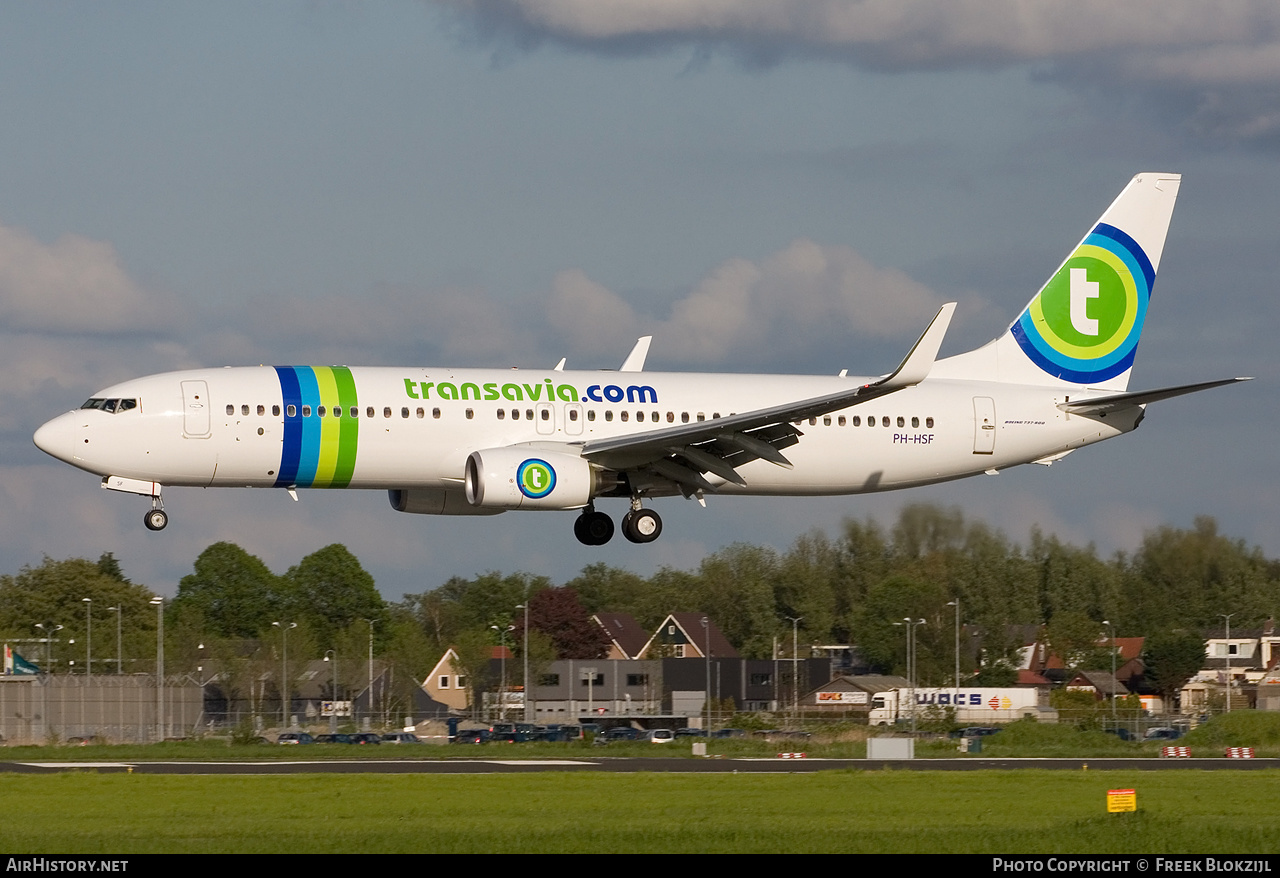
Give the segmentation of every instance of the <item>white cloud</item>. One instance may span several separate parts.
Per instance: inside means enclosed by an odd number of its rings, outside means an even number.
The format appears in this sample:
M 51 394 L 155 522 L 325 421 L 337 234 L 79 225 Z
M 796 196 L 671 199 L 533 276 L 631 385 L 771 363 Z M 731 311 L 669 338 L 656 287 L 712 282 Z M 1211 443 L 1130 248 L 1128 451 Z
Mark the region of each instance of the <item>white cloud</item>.
M 943 302 L 937 295 L 899 270 L 878 268 L 849 247 L 821 245 L 803 238 L 759 262 L 738 258 L 725 261 L 674 306 L 666 319 L 644 321 L 621 297 L 575 270 L 557 276 L 550 312 L 567 341 L 589 337 L 592 350 L 607 342 L 611 351 L 625 350 L 627 340 L 643 333 L 652 334 L 664 358 L 686 363 L 713 364 L 761 346 L 792 347 L 809 345 L 816 338 L 839 332 L 863 338 L 890 339 L 921 329 Z
M 71 234 L 52 244 L 45 244 L 21 228 L 0 226 L 0 322 L 10 329 L 98 334 L 149 331 L 169 324 L 175 312 L 167 297 L 143 288 L 127 275 L 112 245 Z
M 789 57 L 821 57 L 883 72 L 981 70 L 1028 65 L 1060 81 L 1085 87 L 1092 100 L 1128 102 L 1137 95 L 1150 113 L 1164 114 L 1200 135 L 1258 140 L 1280 131 L 1280 99 L 1273 90 L 1280 81 L 1280 5 L 1271 0 L 1208 3 L 1203 0 L 1080 0 L 1068 3 L 1050 0 L 629 0 L 438 0 L 483 38 L 532 48 L 546 41 L 608 54 L 633 54 L 683 48 L 719 49 L 753 66 L 768 65 Z M 1227 99 L 1214 90 L 1225 86 L 1266 91 Z

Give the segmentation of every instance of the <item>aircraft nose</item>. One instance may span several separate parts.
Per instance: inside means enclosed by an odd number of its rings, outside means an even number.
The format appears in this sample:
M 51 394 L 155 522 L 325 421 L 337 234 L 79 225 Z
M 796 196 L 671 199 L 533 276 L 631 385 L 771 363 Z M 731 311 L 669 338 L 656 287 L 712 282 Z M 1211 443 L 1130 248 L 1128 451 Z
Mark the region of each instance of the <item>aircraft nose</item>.
M 76 452 L 75 418 L 73 414 L 69 413 L 53 419 L 40 427 L 33 436 L 35 445 L 46 453 L 60 460 L 70 462 Z

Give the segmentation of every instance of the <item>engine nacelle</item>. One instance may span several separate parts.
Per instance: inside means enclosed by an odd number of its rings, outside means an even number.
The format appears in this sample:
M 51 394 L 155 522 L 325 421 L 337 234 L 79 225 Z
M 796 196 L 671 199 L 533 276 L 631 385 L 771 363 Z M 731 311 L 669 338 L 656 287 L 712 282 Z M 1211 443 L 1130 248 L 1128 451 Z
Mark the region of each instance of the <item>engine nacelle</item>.
M 529 448 L 506 447 L 473 452 L 468 458 L 465 470 L 465 491 L 467 501 L 475 507 L 505 509 L 567 509 L 580 508 L 590 502 L 596 491 L 595 471 L 585 459 L 572 455 Z
M 501 513 L 506 510 L 475 507 L 468 503 L 462 491 L 432 488 L 414 488 L 388 490 L 389 499 L 392 507 L 399 512 L 414 514 L 453 515 L 492 515 Z

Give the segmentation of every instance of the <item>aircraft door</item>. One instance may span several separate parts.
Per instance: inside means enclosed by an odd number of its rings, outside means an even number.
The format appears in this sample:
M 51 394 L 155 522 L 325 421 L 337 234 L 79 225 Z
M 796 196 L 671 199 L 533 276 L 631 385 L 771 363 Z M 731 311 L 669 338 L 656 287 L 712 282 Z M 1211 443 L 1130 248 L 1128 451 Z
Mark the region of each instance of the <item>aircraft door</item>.
M 576 403 L 569 403 L 564 408 L 564 425 L 565 433 L 571 435 L 581 435 L 583 431 L 583 414 L 581 405 Z
M 975 422 L 974 449 L 974 454 L 993 454 L 996 436 L 996 427 L 994 399 L 987 397 L 973 397 Z
M 208 438 L 210 433 L 211 414 L 207 384 L 204 380 L 187 380 L 181 382 L 184 410 L 183 432 L 185 438 Z
M 547 403 L 541 403 L 536 408 L 536 429 L 538 434 L 547 435 L 555 434 L 556 424 L 554 410 L 554 406 Z

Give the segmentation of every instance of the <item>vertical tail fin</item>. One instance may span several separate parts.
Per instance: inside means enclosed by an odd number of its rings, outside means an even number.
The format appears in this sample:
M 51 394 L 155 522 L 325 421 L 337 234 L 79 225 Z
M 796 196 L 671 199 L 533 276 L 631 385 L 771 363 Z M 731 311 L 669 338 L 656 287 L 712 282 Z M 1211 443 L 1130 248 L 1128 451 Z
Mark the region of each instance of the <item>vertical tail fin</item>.
M 1177 174 L 1145 173 L 1136 175 L 1004 334 L 980 349 L 939 363 L 938 375 L 1032 384 L 1067 384 L 1123 391 L 1127 386 L 1181 179 Z

